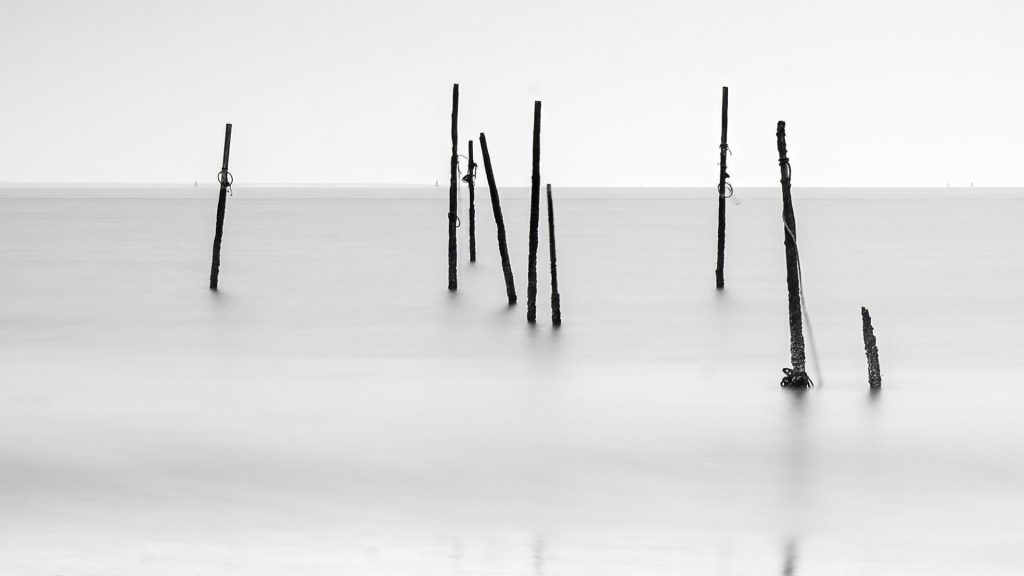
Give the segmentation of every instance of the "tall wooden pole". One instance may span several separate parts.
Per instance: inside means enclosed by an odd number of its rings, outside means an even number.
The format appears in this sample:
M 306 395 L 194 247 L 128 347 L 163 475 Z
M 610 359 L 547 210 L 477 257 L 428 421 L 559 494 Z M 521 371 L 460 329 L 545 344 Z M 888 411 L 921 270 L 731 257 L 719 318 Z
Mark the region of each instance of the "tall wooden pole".
M 805 347 L 802 326 L 801 287 L 800 266 L 796 232 L 796 225 L 791 192 L 791 169 L 787 153 L 785 127 L 785 121 L 779 121 L 777 125 L 777 142 L 781 175 L 783 206 L 784 240 L 786 258 L 789 322 L 791 338 L 791 369 L 784 369 L 786 376 L 781 383 L 783 387 L 804 388 L 814 386 L 806 372 Z
M 540 191 L 540 140 L 541 118 L 541 102 L 535 100 L 534 113 L 532 167 L 529 245 L 527 301 L 527 321 L 532 324 L 536 322 L 537 262 Z
M 221 170 L 218 174 L 218 179 L 220 186 L 217 209 L 210 278 L 210 290 L 218 291 L 221 246 L 223 237 L 223 230 L 227 193 L 232 183 L 232 177 L 228 170 L 229 161 L 232 124 L 228 123 L 225 129 L 224 150 Z
M 495 183 L 495 172 L 490 166 L 490 155 L 487 151 L 487 137 L 480 131 L 480 151 L 483 155 L 483 170 L 487 175 L 487 187 L 490 191 L 490 208 L 495 214 L 495 224 L 498 229 L 498 252 L 502 258 L 502 271 L 505 275 L 505 291 L 509 296 L 509 305 L 516 303 L 515 282 L 512 277 L 512 263 L 509 259 L 509 250 L 508 243 L 505 238 L 505 219 L 502 215 L 502 203 L 498 196 L 498 187 Z
M 467 181 L 469 192 L 469 240 L 470 262 L 476 262 L 475 218 L 475 188 L 476 166 L 474 159 L 474 153 L 473 140 L 468 141 L 468 162 L 469 166 L 464 181 Z
M 551 282 L 551 299 L 552 321 L 553 325 L 557 327 L 561 325 L 560 295 L 558 289 L 557 268 L 555 230 L 551 185 L 547 183 L 546 190 L 549 236 L 549 251 Z
M 861 307 L 862 321 L 862 326 L 864 343 L 867 360 L 869 385 L 873 390 L 881 387 L 881 377 L 877 345 L 870 314 L 867 308 Z
M 458 220 L 457 212 L 458 208 L 458 165 L 457 132 L 459 89 L 459 85 L 454 83 L 452 96 L 451 131 L 452 149 L 450 163 L 450 185 L 448 223 L 448 290 L 453 291 L 457 290 L 457 250 L 456 231 Z
M 509 305 L 514 305 L 517 301 L 512 270 L 507 245 L 506 234 L 500 202 L 493 172 L 485 135 L 481 132 L 479 139 L 489 189 L 492 208 L 497 230 L 497 238 Z
M 726 202 L 727 156 L 728 146 L 727 141 L 728 119 L 728 87 L 723 87 L 722 94 L 721 138 L 720 147 L 720 169 L 718 191 L 719 196 L 718 203 L 717 265 L 716 270 L 716 289 L 724 289 L 724 281 L 725 238 L 726 228 Z

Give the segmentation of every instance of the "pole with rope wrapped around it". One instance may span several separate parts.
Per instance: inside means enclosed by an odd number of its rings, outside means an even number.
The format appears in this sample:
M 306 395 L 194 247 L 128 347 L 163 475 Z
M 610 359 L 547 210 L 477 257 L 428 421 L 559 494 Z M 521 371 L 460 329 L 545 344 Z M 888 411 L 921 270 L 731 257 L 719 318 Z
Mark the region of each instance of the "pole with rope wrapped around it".
M 474 161 L 474 150 L 473 141 L 469 139 L 468 146 L 468 166 L 467 173 L 463 176 L 462 181 L 467 183 L 469 191 L 469 240 L 470 262 L 475 264 L 476 258 L 475 219 L 475 182 L 477 169 L 477 165 Z
M 220 256 L 223 234 L 223 228 L 226 206 L 226 199 L 234 180 L 228 169 L 232 128 L 232 124 L 228 123 L 225 129 L 224 150 L 221 170 L 218 174 L 218 180 L 220 187 L 218 201 L 210 278 L 210 290 L 218 291 L 219 279 Z
M 731 193 L 731 186 L 726 182 L 729 177 L 727 170 L 727 154 L 729 150 L 727 142 L 728 116 L 728 87 L 722 87 L 722 106 L 720 151 L 718 195 L 718 224 L 717 247 L 716 288 L 720 290 L 724 288 L 725 235 L 726 231 L 726 199 Z M 728 186 L 729 195 L 726 191 Z
M 777 125 L 777 137 L 783 204 L 784 241 L 786 258 L 789 326 L 791 339 L 790 346 L 792 367 L 783 369 L 785 375 L 781 382 L 781 387 L 794 388 L 812 388 L 813 383 L 806 371 L 805 345 L 802 327 L 803 319 L 801 306 L 802 286 L 799 255 L 796 232 L 796 225 L 791 192 L 791 169 L 787 154 L 785 122 L 780 120 Z

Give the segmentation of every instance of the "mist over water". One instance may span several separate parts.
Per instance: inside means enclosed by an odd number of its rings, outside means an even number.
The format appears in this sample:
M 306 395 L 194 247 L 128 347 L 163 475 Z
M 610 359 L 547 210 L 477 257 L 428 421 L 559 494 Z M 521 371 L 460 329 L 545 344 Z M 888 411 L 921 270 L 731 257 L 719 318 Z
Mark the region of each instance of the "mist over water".
M 216 198 L 0 198 L 0 555 L 0 574 L 126 574 L 751 574 L 1018 574 L 1024 567 L 1024 465 L 1019 461 L 1024 370 L 1022 197 L 794 192 L 805 295 L 818 363 L 808 357 L 818 387 L 800 396 L 778 388 L 789 357 L 781 201 L 775 196 L 743 196 L 729 205 L 725 292 L 714 290 L 716 197 L 555 194 L 563 328 L 551 329 L 545 225 L 540 231 L 538 325 L 525 324 L 528 202 L 518 194 L 502 198 L 520 304 L 508 308 L 486 191 L 477 194 L 477 264 L 468 263 L 467 201 L 461 205 L 459 292 L 446 291 L 447 201 L 439 198 L 252 198 L 240 187 L 228 202 L 219 293 L 206 290 Z M 869 395 L 859 307 L 871 309 L 880 352 L 883 390 Z

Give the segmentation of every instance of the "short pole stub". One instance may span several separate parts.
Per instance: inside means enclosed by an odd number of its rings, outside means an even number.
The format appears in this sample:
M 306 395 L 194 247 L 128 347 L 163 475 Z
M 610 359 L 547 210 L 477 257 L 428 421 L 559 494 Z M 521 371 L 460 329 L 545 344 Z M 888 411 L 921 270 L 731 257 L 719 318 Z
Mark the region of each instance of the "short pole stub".
M 867 308 L 863 307 L 861 309 L 863 335 L 868 371 L 868 378 L 870 389 L 880 389 L 882 384 L 877 344 L 870 314 Z
M 218 291 L 220 261 L 227 193 L 231 188 L 233 178 L 228 170 L 232 128 L 232 124 L 228 123 L 225 128 L 225 133 L 222 166 L 221 170 L 218 174 L 218 181 L 220 185 L 215 227 L 209 288 L 214 291 Z

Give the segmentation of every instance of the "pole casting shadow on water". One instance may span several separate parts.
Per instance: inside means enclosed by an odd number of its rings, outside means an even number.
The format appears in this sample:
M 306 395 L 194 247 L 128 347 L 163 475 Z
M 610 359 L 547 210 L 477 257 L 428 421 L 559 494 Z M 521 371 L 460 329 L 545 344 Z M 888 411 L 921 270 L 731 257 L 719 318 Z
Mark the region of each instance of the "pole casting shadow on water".
M 796 561 L 798 557 L 797 550 L 796 551 L 797 545 L 794 540 L 791 540 L 786 543 L 784 554 L 784 563 L 782 572 L 782 576 L 796 576 Z
M 546 542 L 544 537 L 539 535 L 535 535 L 533 540 L 531 550 L 532 554 L 533 576 L 544 576 L 545 572 L 546 548 Z

